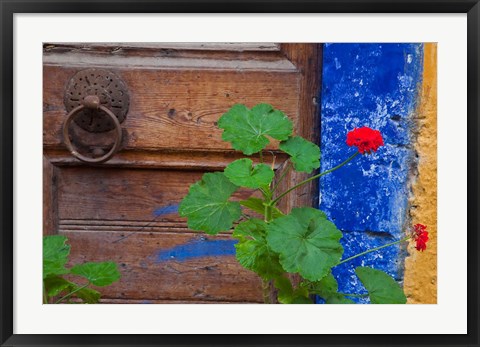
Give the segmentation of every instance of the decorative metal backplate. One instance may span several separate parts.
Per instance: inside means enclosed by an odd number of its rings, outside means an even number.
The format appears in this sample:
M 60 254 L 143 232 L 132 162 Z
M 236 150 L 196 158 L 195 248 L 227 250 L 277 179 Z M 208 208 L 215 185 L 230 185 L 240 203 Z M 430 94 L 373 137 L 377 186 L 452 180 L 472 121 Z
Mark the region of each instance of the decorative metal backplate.
M 118 119 L 121 124 L 124 121 L 128 111 L 130 99 L 126 85 L 118 76 L 111 72 L 106 70 L 92 68 L 77 72 L 71 79 L 66 88 L 64 98 L 64 103 L 68 113 L 76 107 L 81 105 L 84 98 L 89 95 L 97 95 L 100 100 L 100 104 L 106 107 L 112 111 Z M 115 127 L 111 119 L 100 110 L 84 109 L 79 113 L 74 122 L 83 129 L 90 132 L 105 132 L 114 129 Z

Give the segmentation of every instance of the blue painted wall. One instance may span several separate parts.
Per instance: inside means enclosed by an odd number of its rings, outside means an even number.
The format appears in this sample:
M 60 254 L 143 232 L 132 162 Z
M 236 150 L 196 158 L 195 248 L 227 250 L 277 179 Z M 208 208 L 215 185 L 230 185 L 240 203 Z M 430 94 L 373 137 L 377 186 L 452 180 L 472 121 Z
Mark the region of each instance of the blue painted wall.
M 423 57 L 423 44 L 325 44 L 324 48 L 321 105 L 321 171 L 334 167 L 357 151 L 345 143 L 347 132 L 357 127 L 367 126 L 379 130 L 383 135 L 385 146 L 380 148 L 375 154 L 358 157 L 342 168 L 320 179 L 320 207 L 345 235 L 341 241 L 345 249 L 344 258 L 400 238 L 406 222 L 409 191 L 408 180 L 414 153 L 411 145 L 414 126 L 413 116 L 422 75 Z M 354 267 L 364 265 L 382 269 L 401 281 L 403 276 L 403 250 L 398 246 L 393 246 L 334 268 L 334 274 L 339 282 L 339 290 L 348 293 L 365 292 L 354 273 Z

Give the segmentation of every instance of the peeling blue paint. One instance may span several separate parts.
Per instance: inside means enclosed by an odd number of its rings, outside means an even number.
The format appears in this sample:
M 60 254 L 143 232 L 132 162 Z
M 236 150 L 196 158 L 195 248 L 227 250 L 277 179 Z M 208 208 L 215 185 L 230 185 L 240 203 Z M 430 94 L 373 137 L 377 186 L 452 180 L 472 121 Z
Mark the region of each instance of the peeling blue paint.
M 178 205 L 174 204 L 171 205 L 163 206 L 156 209 L 153 211 L 154 216 L 158 217 L 160 216 L 178 212 Z
M 400 238 L 406 222 L 409 190 L 408 183 L 409 171 L 415 155 L 411 146 L 418 89 L 421 83 L 423 60 L 423 44 L 378 44 L 325 44 L 323 54 L 321 137 L 321 172 L 334 167 L 354 153 L 356 149 L 347 146 L 345 142 L 347 132 L 357 127 L 367 126 L 381 131 L 385 144 L 376 153 L 355 158 L 352 162 L 339 170 L 320 178 L 320 207 L 345 235 L 341 241 L 345 249 L 344 258 Z M 370 254 L 335 268 L 333 272 L 339 283 L 340 291 L 354 293 L 364 290 L 354 273 L 354 268 L 362 264 L 383 270 L 395 277 L 398 281 L 402 280 L 403 250 L 398 246 L 393 246 L 376 253 Z
M 228 256 L 235 255 L 235 249 L 234 245 L 239 241 L 235 240 L 210 240 L 204 237 L 197 239 L 195 239 L 189 242 L 169 249 L 161 250 L 157 253 L 156 260 L 158 262 L 163 262 L 171 260 L 180 261 L 186 261 L 195 258 L 218 256 Z

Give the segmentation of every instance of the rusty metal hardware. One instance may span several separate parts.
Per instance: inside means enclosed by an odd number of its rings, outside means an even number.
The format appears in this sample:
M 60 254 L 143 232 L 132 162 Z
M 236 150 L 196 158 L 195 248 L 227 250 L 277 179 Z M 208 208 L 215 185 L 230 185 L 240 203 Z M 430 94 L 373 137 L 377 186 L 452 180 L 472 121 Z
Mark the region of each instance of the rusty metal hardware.
M 63 129 L 64 142 L 72 155 L 82 161 L 90 163 L 101 163 L 110 159 L 120 148 L 122 137 L 122 130 L 120 125 L 125 119 L 128 112 L 130 100 L 128 90 L 124 82 L 113 72 L 101 69 L 92 68 L 79 71 L 70 79 L 67 85 L 64 96 L 64 103 L 68 113 Z M 89 132 L 98 133 L 106 132 L 114 130 L 115 136 L 115 142 L 109 152 L 102 156 L 103 150 L 99 148 L 93 150 L 94 158 L 83 155 L 73 148 L 69 135 L 69 128 L 72 121 L 81 128 Z
M 128 90 L 122 79 L 112 72 L 106 70 L 93 68 L 79 71 L 70 79 L 67 85 L 64 96 L 64 103 L 68 113 L 72 112 L 76 108 L 82 105 L 84 100 L 88 96 L 93 95 L 97 96 L 99 100 L 99 104 L 109 109 L 113 113 L 120 123 L 124 121 L 128 112 L 130 100 Z M 101 112 L 94 108 L 86 107 L 78 111 L 78 115 L 75 119 L 75 123 L 83 129 L 89 132 L 106 132 L 115 129 L 116 125 L 108 115 Z
M 102 105 L 99 97 L 95 95 L 88 95 L 83 100 L 81 104 L 70 111 L 63 126 L 63 134 L 64 142 L 71 154 L 80 160 L 89 163 L 101 163 L 110 159 L 117 152 L 120 147 L 122 138 L 122 131 L 120 123 L 115 114 L 106 107 Z M 88 157 L 81 154 L 73 148 L 69 135 L 69 129 L 70 125 L 77 117 L 81 112 L 87 110 L 102 111 L 114 125 L 115 133 L 115 141 L 110 151 L 101 157 L 95 158 Z

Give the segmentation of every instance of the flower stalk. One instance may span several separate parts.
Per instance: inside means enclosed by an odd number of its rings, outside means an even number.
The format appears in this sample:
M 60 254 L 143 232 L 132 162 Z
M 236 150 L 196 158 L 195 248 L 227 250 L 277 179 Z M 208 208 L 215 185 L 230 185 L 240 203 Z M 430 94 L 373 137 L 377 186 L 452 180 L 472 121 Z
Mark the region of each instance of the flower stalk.
M 334 266 L 337 266 L 352 260 L 356 258 L 367 254 L 393 245 L 403 242 L 411 238 L 413 236 L 409 235 L 401 239 L 384 245 L 370 249 L 366 251 L 360 253 L 345 259 L 341 261 L 337 264 Z
M 70 297 L 74 294 L 87 287 L 91 284 L 90 283 L 89 281 L 88 283 L 82 286 L 77 288 L 73 291 L 64 296 L 56 301 L 55 304 L 58 304 L 64 300 Z
M 281 198 L 288 194 L 292 191 L 305 184 L 320 177 L 332 172 L 340 168 L 348 163 L 356 157 L 359 153 L 358 151 L 351 156 L 343 162 L 333 168 L 313 176 L 303 181 L 289 189 L 281 194 L 275 199 L 272 202 L 273 207 Z

